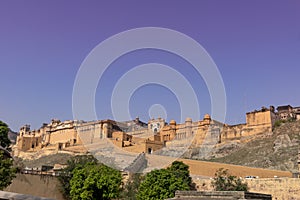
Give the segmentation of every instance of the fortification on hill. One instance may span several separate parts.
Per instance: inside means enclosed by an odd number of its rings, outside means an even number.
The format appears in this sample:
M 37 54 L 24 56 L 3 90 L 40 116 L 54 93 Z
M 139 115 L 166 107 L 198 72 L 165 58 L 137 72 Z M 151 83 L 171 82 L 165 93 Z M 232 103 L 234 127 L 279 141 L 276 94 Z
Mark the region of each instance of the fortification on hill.
M 298 107 L 294 108 L 290 106 L 279 106 L 276 113 L 273 105 L 269 108 L 263 107 L 262 109 L 246 113 L 246 124 L 230 125 L 224 124 L 212 119 L 207 113 L 201 121 L 194 121 L 190 118 L 187 118 L 184 123 L 178 124 L 174 119 L 167 123 L 163 118 L 152 119 L 145 123 L 141 121 L 137 118 L 131 121 L 119 122 L 112 120 L 101 120 L 88 122 L 75 120 L 62 122 L 54 118 L 49 124 L 44 124 L 37 130 L 30 130 L 30 125 L 26 125 L 20 128 L 19 136 L 17 138 L 15 149 L 15 156 L 19 155 L 23 152 L 35 152 L 44 149 L 65 150 L 84 145 L 91 144 L 96 140 L 107 138 L 116 146 L 128 151 L 139 153 L 144 152 L 150 154 L 159 151 L 165 147 L 180 146 L 186 139 L 190 139 L 188 144 L 190 149 L 197 148 L 206 143 L 219 144 L 234 140 L 262 134 L 270 133 L 276 121 L 282 119 L 300 119 L 300 115 Z

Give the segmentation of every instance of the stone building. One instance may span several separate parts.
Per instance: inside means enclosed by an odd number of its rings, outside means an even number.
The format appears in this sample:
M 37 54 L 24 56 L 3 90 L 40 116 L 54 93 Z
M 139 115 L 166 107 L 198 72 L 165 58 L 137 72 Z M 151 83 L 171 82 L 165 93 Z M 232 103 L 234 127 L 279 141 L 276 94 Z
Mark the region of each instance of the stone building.
M 296 116 L 296 120 L 300 120 L 300 107 L 294 107 L 293 109 L 293 113 L 294 112 Z
M 250 112 L 246 113 L 246 123 L 244 124 L 232 125 L 224 125 L 221 136 L 221 141 L 230 140 L 240 139 L 244 137 L 261 134 L 264 133 L 268 133 L 272 132 L 272 128 L 274 124 L 277 119 L 277 117 L 272 106 L 268 109 L 264 107 L 263 106 L 261 110 L 257 110 Z
M 290 105 L 285 105 L 281 106 L 278 106 L 277 109 L 278 112 L 275 114 L 277 114 L 279 119 L 284 120 L 294 119 L 295 120 L 300 120 L 300 109 L 299 105 L 298 107 L 293 107 Z
M 112 120 L 100 120 L 87 122 L 81 121 L 67 121 L 53 120 L 48 124 L 43 124 L 41 128 L 37 130 L 31 130 L 29 125 L 22 126 L 17 140 L 17 149 L 21 151 L 33 151 L 50 146 L 55 146 L 57 150 L 65 149 L 70 146 L 88 144 L 92 144 L 102 139 L 106 138 L 115 145 L 129 151 L 133 151 L 137 153 L 145 152 L 150 154 L 165 147 L 179 147 L 182 145 L 186 145 L 186 141 L 190 142 L 189 148 L 196 148 L 204 145 L 212 145 L 233 140 L 238 140 L 242 138 L 272 132 L 272 128 L 275 122 L 282 113 L 284 109 L 280 107 L 280 111 L 277 115 L 273 106 L 269 108 L 264 107 L 260 110 L 246 113 L 246 124 L 230 125 L 224 124 L 212 119 L 207 113 L 202 120 L 194 121 L 190 118 L 186 118 L 185 123 L 177 123 L 174 119 L 167 123 L 163 118 L 152 119 L 145 123 L 138 118 L 129 121 L 119 122 Z M 292 112 L 292 108 L 288 106 L 287 109 Z
M 278 106 L 277 109 L 278 113 L 277 113 L 280 119 L 284 120 L 293 119 L 295 118 L 295 115 L 293 111 L 293 107 L 289 105 L 285 105 L 283 106 Z
M 194 138 L 193 145 L 194 146 L 201 144 L 205 137 L 207 131 L 211 125 L 215 124 L 216 121 L 212 120 L 210 116 L 206 114 L 203 119 L 199 121 L 193 122 L 191 118 L 186 118 L 185 122 L 181 124 L 177 124 L 175 120 L 171 120 L 169 124 L 165 123 L 158 132 L 152 130 L 154 135 L 152 139 L 146 140 L 145 147 L 145 152 L 152 153 L 164 147 L 170 146 L 175 141 L 179 142 L 187 138 Z M 153 120 L 149 121 L 149 123 L 152 127 Z M 157 119 L 160 120 L 162 119 Z
M 82 144 L 77 134 L 76 128 L 76 124 L 80 122 L 76 121 L 68 121 L 62 122 L 54 118 L 48 125 L 44 123 L 40 129 L 36 130 L 30 130 L 30 125 L 26 125 L 20 128 L 19 136 L 17 138 L 16 144 L 18 150 L 25 151 L 34 151 L 42 148 L 48 146 L 57 146 L 57 149 L 60 149 L 77 144 Z
M 88 122 L 73 120 L 75 121 L 66 121 L 62 122 L 59 120 L 54 119 L 48 124 L 44 123 L 40 129 L 34 130 L 30 130 L 30 125 L 25 125 L 20 128 L 19 136 L 17 138 L 16 146 L 19 151 L 35 151 L 47 147 L 52 146 L 56 146 L 56 150 L 61 150 L 67 147 L 76 145 L 91 144 L 95 142 L 93 141 L 105 138 L 109 138 L 113 140 L 116 145 L 121 147 L 130 145 L 131 140 L 132 136 L 125 133 L 128 131 L 137 131 L 138 124 L 141 124 L 138 119 L 131 121 L 121 123 L 113 120 L 101 120 Z M 145 128 L 145 123 L 141 125 Z

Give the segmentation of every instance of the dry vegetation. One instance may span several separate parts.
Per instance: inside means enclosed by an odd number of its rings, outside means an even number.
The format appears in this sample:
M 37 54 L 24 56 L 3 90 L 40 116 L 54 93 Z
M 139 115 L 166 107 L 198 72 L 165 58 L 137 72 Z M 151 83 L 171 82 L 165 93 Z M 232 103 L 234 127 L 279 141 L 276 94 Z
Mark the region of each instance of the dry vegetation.
M 300 134 L 300 121 L 296 121 L 294 122 L 289 122 L 283 123 L 277 127 L 273 131 L 273 135 L 267 136 L 269 137 L 259 138 L 250 142 L 239 148 L 230 154 L 226 156 L 209 160 L 209 161 L 225 163 L 255 167 L 273 169 L 291 171 L 297 171 L 297 157 L 299 148 Z

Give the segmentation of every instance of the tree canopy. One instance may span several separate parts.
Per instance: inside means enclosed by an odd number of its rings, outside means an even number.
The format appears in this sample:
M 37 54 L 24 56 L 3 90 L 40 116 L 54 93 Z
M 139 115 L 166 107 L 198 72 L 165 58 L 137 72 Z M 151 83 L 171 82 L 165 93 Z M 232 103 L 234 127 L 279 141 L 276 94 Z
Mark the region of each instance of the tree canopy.
M 247 183 L 243 183 L 241 179 L 235 176 L 229 174 L 227 169 L 220 168 L 220 169 L 216 171 L 215 176 L 212 182 L 212 185 L 216 191 L 248 191 L 248 188 Z
M 122 178 L 121 173 L 118 171 L 102 164 L 96 164 L 88 163 L 82 168 L 74 168 L 73 175 L 70 181 L 70 189 L 71 187 L 70 194 L 71 198 L 75 200 L 83 200 L 100 199 L 107 200 L 119 197 Z
M 191 190 L 192 180 L 189 174 L 188 166 L 183 163 L 184 162 L 174 161 L 171 166 L 166 169 L 154 170 L 149 173 L 145 176 L 145 180 L 141 184 L 137 196 L 138 199 L 143 200 L 154 200 L 170 198 L 175 196 L 175 190 Z
M 9 185 L 10 185 L 12 181 L 15 176 L 16 170 L 17 169 L 13 167 L 13 160 L 10 158 L 4 158 L 3 154 L 4 153 L 0 152 L 0 190 L 2 190 L 8 186 Z
M 67 167 L 63 169 L 62 173 L 61 174 L 58 179 L 61 183 L 62 187 L 62 191 L 66 199 L 71 199 L 70 196 L 70 189 L 71 191 L 70 184 L 70 180 L 72 179 L 75 168 L 77 169 L 81 169 L 85 167 L 85 165 L 90 164 L 97 164 L 97 160 L 91 155 L 80 155 L 78 156 L 72 157 L 71 159 L 67 161 Z
M 0 145 L 5 148 L 8 148 L 10 146 L 11 142 L 8 137 L 8 135 L 9 129 L 7 124 L 1 121 L 0 122 Z
M 11 182 L 15 176 L 16 170 L 13 166 L 13 161 L 12 159 L 8 157 L 3 155 L 4 151 L 3 153 L 4 150 L 0 150 L 0 190 L 4 189 L 6 187 L 11 184 Z M 0 122 L 0 144 L 3 148 L 7 149 L 11 143 L 8 137 L 8 132 L 9 130 L 8 125 L 1 121 Z

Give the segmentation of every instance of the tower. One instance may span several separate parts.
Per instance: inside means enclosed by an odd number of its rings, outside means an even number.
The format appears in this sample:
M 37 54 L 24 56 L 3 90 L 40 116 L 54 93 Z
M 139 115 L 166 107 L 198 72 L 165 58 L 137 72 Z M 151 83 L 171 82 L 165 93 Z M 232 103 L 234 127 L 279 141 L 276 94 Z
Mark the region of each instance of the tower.
M 185 122 L 186 136 L 187 137 L 192 135 L 192 119 L 190 118 L 186 118 Z
M 155 133 L 155 134 L 159 132 L 160 132 L 160 131 L 165 125 L 165 120 L 161 118 L 156 118 L 158 119 L 153 119 L 149 120 L 148 125 L 148 129 Z

